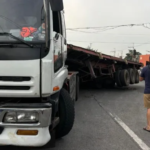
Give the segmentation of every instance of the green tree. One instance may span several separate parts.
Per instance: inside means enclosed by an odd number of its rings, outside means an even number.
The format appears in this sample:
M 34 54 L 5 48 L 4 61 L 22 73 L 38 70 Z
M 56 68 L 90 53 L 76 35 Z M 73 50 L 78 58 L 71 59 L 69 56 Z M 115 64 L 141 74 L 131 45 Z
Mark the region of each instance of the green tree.
M 139 58 L 141 54 L 142 55 L 139 51 L 138 53 L 135 49 L 133 50 L 129 50 L 129 51 L 126 55 L 125 59 L 130 61 L 134 61 L 139 62 Z

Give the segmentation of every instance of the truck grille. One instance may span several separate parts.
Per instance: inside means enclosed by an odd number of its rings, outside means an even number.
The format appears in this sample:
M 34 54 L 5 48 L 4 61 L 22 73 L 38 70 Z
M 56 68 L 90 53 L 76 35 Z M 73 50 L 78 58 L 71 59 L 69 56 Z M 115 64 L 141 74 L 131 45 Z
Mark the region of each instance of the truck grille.
M 31 79 L 31 77 L 23 77 L 19 76 L 21 77 L 17 76 L 19 77 L 7 76 L 0 76 L 0 81 L 8 81 L 17 82 L 30 81 Z
M 32 80 L 34 79 L 30 77 L 16 76 L 0 76 L 0 91 L 5 90 L 14 91 L 18 91 L 16 90 L 20 91 L 22 90 L 26 91 L 24 90 L 30 90 L 30 89 L 33 85 L 34 80 Z
M 0 90 L 29 90 L 30 88 L 30 86 L 0 86 Z

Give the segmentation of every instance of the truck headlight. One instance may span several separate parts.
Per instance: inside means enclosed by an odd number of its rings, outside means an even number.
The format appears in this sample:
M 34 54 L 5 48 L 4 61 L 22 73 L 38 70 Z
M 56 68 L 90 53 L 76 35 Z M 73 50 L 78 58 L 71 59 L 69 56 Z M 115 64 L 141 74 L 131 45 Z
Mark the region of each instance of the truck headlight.
M 6 114 L 4 120 L 4 122 L 11 123 L 15 123 L 17 119 L 16 118 L 16 112 L 10 112 Z
M 6 114 L 4 118 L 4 122 L 7 123 L 35 123 L 39 121 L 39 117 L 37 112 L 10 112 L 6 113 Z
M 35 112 L 17 112 L 17 122 L 29 122 L 27 123 L 34 122 L 38 122 L 39 118 L 38 120 L 38 114 Z

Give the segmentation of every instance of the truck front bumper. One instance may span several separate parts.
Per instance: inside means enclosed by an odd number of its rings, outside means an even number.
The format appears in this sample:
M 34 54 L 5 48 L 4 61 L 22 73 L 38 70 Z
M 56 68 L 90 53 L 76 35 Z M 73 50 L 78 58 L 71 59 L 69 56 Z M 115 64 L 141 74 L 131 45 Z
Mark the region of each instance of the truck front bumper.
M 48 143 L 49 140 L 50 142 L 51 136 L 49 131 L 49 127 L 51 123 L 51 119 L 52 109 L 50 104 L 23 104 L 19 103 L 21 104 L 10 104 L 4 105 L 0 107 L 0 145 L 5 145 L 24 146 L 32 146 L 36 147 L 38 146 L 42 146 Z M 19 111 L 26 112 L 31 112 L 33 111 L 38 113 L 39 115 L 39 121 L 35 123 L 8 123 L 4 122 L 4 118 L 7 112 L 21 112 Z M 19 130 L 37 130 L 39 134 L 35 135 L 18 135 L 17 132 Z
M 17 128 L 4 128 L 4 129 L 1 135 L 0 136 L 0 145 L 5 145 L 22 146 L 34 146 L 32 147 L 42 146 L 46 144 L 51 138 L 49 131 L 49 127 L 41 128 L 21 128 L 15 127 Z M 38 130 L 38 135 L 34 136 L 26 136 L 21 135 L 21 136 L 16 134 L 18 129 L 19 131 L 20 129 L 27 130 Z

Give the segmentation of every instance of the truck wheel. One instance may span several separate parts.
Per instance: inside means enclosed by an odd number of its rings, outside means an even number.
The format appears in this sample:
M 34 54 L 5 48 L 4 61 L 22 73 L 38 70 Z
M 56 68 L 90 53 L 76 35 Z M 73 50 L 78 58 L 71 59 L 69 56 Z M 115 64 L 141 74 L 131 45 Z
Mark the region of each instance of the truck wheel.
M 135 82 L 135 74 L 134 70 L 130 68 L 131 69 L 128 69 L 129 74 L 130 78 L 130 84 L 134 84 Z
M 139 74 L 137 69 L 134 70 L 135 79 L 135 83 L 139 83 Z
M 79 76 L 77 74 L 76 79 L 76 102 L 78 100 L 79 96 L 79 91 L 80 87 Z
M 126 69 L 121 71 L 121 77 L 120 75 L 121 79 L 120 77 L 122 85 L 127 86 L 128 86 L 130 82 L 130 78 L 129 73 Z
M 122 85 L 120 77 L 121 77 L 121 70 L 120 70 L 116 72 L 115 79 L 118 87 L 122 87 L 124 85 Z
M 62 89 L 60 93 L 59 104 L 59 114 L 60 120 L 59 124 L 56 128 L 56 138 L 60 138 L 68 134 L 72 128 L 74 123 L 75 113 L 74 104 L 68 92 L 64 89 Z

